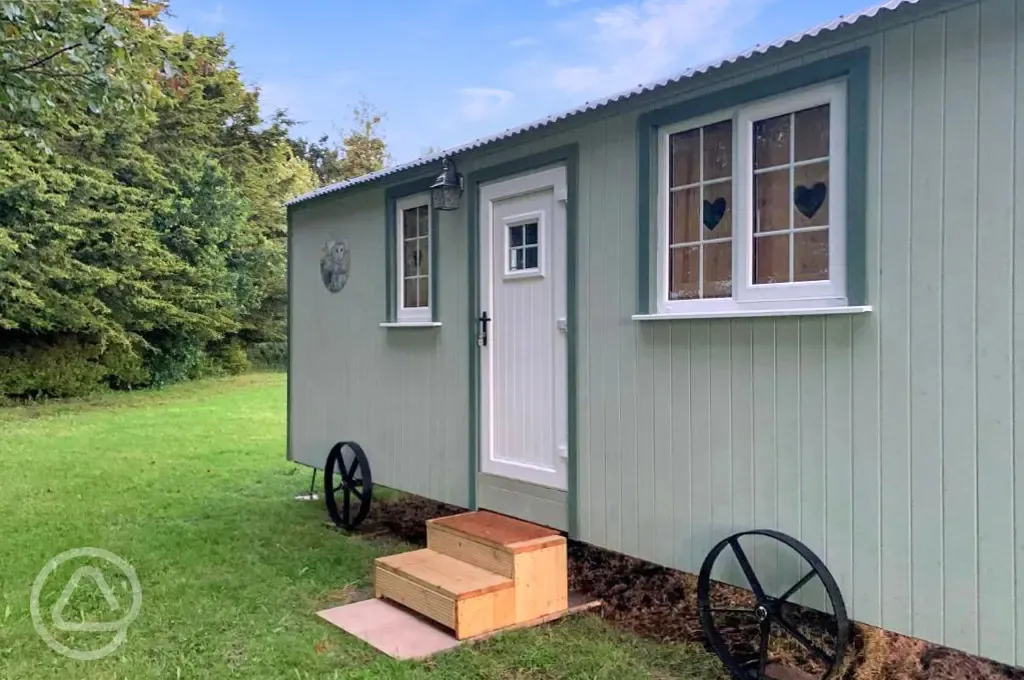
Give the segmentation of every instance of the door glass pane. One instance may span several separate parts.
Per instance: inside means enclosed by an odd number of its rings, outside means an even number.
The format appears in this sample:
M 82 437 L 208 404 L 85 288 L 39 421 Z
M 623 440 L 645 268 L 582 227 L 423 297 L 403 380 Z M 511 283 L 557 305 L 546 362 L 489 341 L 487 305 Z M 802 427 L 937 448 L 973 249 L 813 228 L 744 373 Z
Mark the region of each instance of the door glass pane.
M 700 246 L 682 247 L 671 249 L 669 264 L 669 277 L 670 287 L 668 294 L 669 300 L 695 299 L 700 297 L 699 272 Z
M 509 246 L 508 259 L 508 271 L 512 272 L 539 268 L 539 223 L 535 222 L 525 223 L 508 227 L 508 242 Z
M 790 237 L 788 233 L 783 235 L 758 237 L 754 239 L 753 266 L 754 267 L 754 284 L 786 283 L 790 282 L 789 264 L 790 258 Z
M 524 269 L 535 269 L 539 267 L 538 260 L 539 250 L 537 246 L 528 247 L 524 248 Z
M 518 247 L 523 245 L 523 227 L 521 226 L 513 226 L 509 227 L 509 245 L 513 248 Z
M 537 244 L 538 240 L 538 223 L 531 223 L 526 225 L 525 226 L 524 243 L 528 245 L 533 244 Z

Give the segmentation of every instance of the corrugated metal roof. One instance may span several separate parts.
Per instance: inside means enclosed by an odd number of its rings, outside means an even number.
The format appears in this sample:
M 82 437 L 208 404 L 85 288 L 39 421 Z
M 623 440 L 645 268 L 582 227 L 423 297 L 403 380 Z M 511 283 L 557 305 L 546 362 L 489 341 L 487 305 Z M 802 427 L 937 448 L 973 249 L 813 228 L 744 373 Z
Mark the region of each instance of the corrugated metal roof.
M 518 127 L 511 128 L 497 134 L 479 139 L 447 150 L 352 179 L 322 187 L 288 201 L 285 205 L 290 206 L 322 196 L 369 183 L 419 167 L 437 164 L 445 157 L 454 156 L 543 127 L 591 111 L 649 92 L 656 91 L 703 73 L 713 71 L 726 65 L 746 60 L 825 33 L 830 33 L 863 20 L 871 20 L 881 14 L 888 14 L 906 6 L 924 4 L 932 0 L 889 0 L 853 14 L 847 15 L 768 44 L 758 46 L 712 62 L 691 68 L 675 76 L 639 86 L 595 101 L 588 102 L 579 107 L 549 116 Z

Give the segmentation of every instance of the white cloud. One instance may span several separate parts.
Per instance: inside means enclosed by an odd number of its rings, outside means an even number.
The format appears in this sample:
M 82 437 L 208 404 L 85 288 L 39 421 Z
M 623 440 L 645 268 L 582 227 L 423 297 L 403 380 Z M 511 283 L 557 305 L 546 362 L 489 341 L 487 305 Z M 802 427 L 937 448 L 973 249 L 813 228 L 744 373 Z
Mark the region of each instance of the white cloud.
M 522 47 L 533 46 L 537 44 L 537 40 L 532 37 L 521 37 L 510 41 L 509 44 L 512 47 Z
M 761 5 L 771 0 L 645 0 L 641 2 L 629 2 L 582 14 L 561 26 L 565 41 L 579 45 L 577 63 L 556 62 L 550 66 L 550 85 L 562 91 L 576 94 L 607 93 L 624 89 L 678 72 L 687 66 L 719 57 L 735 49 L 733 37 L 740 28 L 755 18 Z
M 461 113 L 466 120 L 474 122 L 493 117 L 501 112 L 508 103 L 513 99 L 514 95 L 511 91 L 495 88 L 466 87 L 459 90 L 461 101 Z

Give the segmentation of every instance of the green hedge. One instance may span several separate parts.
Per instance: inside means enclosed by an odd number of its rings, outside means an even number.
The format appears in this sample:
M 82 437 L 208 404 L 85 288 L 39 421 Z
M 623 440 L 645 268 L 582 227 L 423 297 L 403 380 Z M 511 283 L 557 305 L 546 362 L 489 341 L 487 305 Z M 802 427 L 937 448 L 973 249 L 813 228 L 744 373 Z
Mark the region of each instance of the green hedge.
M 132 389 L 161 386 L 190 379 L 239 374 L 250 370 L 255 362 L 262 368 L 275 367 L 262 362 L 277 362 L 281 350 L 266 348 L 253 352 L 236 337 L 207 345 L 187 339 L 170 337 L 159 339 L 141 352 L 125 345 L 105 344 L 86 338 L 67 336 L 43 338 L 27 335 L 0 332 L 0 397 L 15 399 L 63 398 L 82 396 L 105 389 Z M 260 358 L 258 363 L 250 359 L 251 353 Z
M 126 388 L 147 383 L 149 376 L 140 359 L 128 348 L 117 346 L 106 346 L 71 336 L 56 338 L 34 344 L 22 344 L 0 350 L 0 395 L 17 398 L 73 397 L 85 395 L 112 386 Z

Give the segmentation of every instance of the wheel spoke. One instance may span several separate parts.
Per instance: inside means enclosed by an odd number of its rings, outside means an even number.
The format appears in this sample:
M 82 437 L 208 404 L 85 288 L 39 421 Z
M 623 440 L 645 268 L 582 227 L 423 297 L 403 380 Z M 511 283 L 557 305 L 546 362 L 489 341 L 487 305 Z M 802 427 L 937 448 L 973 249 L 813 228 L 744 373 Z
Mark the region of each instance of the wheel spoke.
M 361 502 L 365 501 L 364 492 L 365 494 L 365 489 L 360 489 L 357 487 L 351 487 L 350 489 L 351 493 L 357 497 Z
M 352 462 L 348 470 L 347 479 L 350 480 L 352 479 L 359 464 L 358 457 L 354 456 Z
M 776 616 L 771 619 L 789 635 L 792 637 L 821 661 L 833 667 L 835 663 L 835 658 L 820 648 L 787 621 L 780 616 Z
M 766 677 L 766 669 L 768 660 L 768 656 L 770 644 L 771 628 L 770 622 L 764 620 L 760 627 L 760 655 L 758 667 L 757 679 L 761 680 Z
M 343 500 L 342 517 L 346 528 L 350 523 L 350 518 L 351 514 L 350 507 L 350 491 L 347 487 L 343 493 Z
M 351 476 L 345 463 L 343 457 L 339 456 L 338 461 L 338 470 L 340 475 L 342 479 L 346 484 L 351 483 Z
M 737 537 L 733 537 L 728 541 L 753 591 L 759 602 L 765 600 L 765 594 L 761 585 L 745 553 L 739 543 Z
M 333 489 L 333 491 L 335 494 L 339 491 L 345 489 L 347 485 L 343 482 Z
M 789 589 L 781 596 L 775 600 L 779 603 L 785 602 L 805 585 L 813 578 L 816 576 L 816 571 L 811 570 L 793 586 Z

